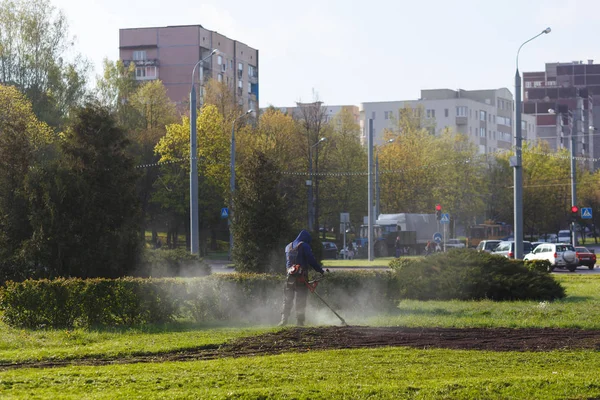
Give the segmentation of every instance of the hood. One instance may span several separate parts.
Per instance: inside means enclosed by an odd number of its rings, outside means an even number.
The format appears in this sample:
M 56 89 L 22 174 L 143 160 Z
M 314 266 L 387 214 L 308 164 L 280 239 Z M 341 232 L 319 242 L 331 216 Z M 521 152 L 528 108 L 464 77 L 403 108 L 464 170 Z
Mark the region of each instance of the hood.
M 294 246 L 297 246 L 300 241 L 301 243 L 301 241 L 305 243 L 310 244 L 311 240 L 312 239 L 310 234 L 306 230 L 302 230 L 294 241 Z

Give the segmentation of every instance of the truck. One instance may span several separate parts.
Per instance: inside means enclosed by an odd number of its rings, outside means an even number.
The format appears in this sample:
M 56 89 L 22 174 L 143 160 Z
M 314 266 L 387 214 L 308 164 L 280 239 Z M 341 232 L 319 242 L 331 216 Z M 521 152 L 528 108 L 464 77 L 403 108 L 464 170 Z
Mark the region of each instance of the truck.
M 439 231 L 439 224 L 434 214 L 397 213 L 399 214 L 380 214 L 374 225 L 374 238 L 375 236 L 374 249 L 375 257 L 387 257 L 395 254 L 395 246 L 396 238 L 399 237 L 401 246 L 408 249 L 410 254 L 415 255 L 423 253 L 427 242 L 432 241 L 434 233 Z M 359 237 L 356 242 L 359 257 L 366 257 L 368 250 L 368 225 L 361 225 Z

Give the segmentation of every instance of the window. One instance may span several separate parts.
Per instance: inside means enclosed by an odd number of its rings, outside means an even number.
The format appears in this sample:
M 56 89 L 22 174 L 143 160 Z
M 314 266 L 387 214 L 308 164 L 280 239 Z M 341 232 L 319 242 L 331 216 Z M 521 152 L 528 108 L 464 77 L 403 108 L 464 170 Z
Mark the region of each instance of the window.
M 449 117 L 449 109 L 446 108 L 444 112 L 445 116 L 445 117 Z
M 535 87 L 539 87 L 543 86 L 543 82 L 541 81 L 534 81 L 533 86 Z
M 230 69 L 233 69 L 233 60 L 230 60 Z
M 392 119 L 393 113 L 393 111 L 384 111 L 384 119 L 389 120 L 387 119 Z M 373 118 L 374 120 L 374 117 Z
M 139 80 L 147 80 L 156 79 L 157 77 L 157 71 L 156 66 L 149 66 L 147 67 L 136 67 L 136 79 Z
M 467 107 L 465 106 L 457 106 L 456 109 L 457 114 L 455 115 L 465 117 L 467 116 Z
M 226 71 L 226 65 L 228 64 L 224 63 L 221 65 L 221 71 L 224 72 Z
M 480 137 L 484 137 L 486 136 L 486 132 L 485 128 L 481 127 L 480 130 L 479 135 Z
M 218 65 L 222 65 L 223 63 L 223 59 L 221 55 L 218 55 L 217 59 L 217 63 Z
M 223 74 L 219 73 L 217 76 L 217 78 L 218 82 L 222 82 L 223 80 Z
M 482 110 L 480 110 L 480 121 L 481 121 L 485 122 L 486 120 L 486 112 Z
M 248 76 L 250 77 L 254 77 L 255 75 L 255 67 L 251 65 L 248 65 Z
M 525 83 L 525 87 L 527 88 L 531 88 L 532 86 L 531 82 L 530 81 L 526 81 Z
M 374 111 L 372 111 L 371 119 L 375 120 L 376 118 L 376 112 Z
M 238 69 L 239 71 L 243 71 L 243 63 L 239 62 L 241 63 L 238 63 Z
M 252 87 L 251 83 L 248 83 L 248 92 L 249 94 L 252 93 L 251 87 Z
M 242 80 L 239 80 L 238 82 L 238 86 L 239 88 L 243 88 L 243 84 Z
M 134 51 L 133 54 L 133 60 L 138 61 L 146 60 L 147 58 L 147 54 L 145 50 L 141 50 L 139 51 Z
M 426 110 L 427 119 L 428 118 L 435 118 L 435 110 L 431 110 L 430 109 Z
M 488 121 L 490 124 L 492 120 L 491 115 L 492 114 L 488 114 Z
M 248 109 L 254 111 L 255 109 L 255 102 L 253 100 L 249 100 L 248 105 L 249 103 L 249 105 Z

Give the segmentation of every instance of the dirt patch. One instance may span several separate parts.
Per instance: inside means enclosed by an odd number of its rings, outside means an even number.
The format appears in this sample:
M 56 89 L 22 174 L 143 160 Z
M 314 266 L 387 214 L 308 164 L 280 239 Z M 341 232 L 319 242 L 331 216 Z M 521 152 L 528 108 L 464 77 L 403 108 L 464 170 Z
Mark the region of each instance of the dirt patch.
M 495 328 L 486 329 L 482 328 L 460 329 L 456 328 L 418 328 L 349 326 L 347 327 L 292 327 L 272 333 L 239 339 L 220 345 L 206 346 L 174 352 L 137 354 L 121 358 L 90 358 L 44 362 L 36 361 L 7 364 L 0 364 L 0 370 L 31 367 L 42 368 L 72 365 L 99 365 L 148 362 L 203 360 L 231 357 L 240 357 L 279 354 L 287 352 L 306 352 L 306 351 L 400 346 L 424 349 L 435 348 L 499 351 L 540 351 L 585 349 L 600 350 L 600 330 L 556 329 L 543 328 L 523 329 Z

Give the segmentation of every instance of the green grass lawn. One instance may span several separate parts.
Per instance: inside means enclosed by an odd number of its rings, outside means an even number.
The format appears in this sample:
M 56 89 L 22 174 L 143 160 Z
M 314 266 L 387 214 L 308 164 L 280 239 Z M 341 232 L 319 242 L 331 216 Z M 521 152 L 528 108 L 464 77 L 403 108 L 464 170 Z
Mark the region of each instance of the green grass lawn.
M 250 399 L 396 399 L 400 398 L 421 399 L 445 398 L 456 399 L 584 399 L 600 396 L 600 377 L 595 373 L 600 367 L 600 356 L 595 352 L 565 351 L 530 353 L 510 352 L 458 351 L 439 349 L 422 350 L 402 348 L 382 348 L 377 349 L 325 351 L 269 356 L 233 358 L 205 361 L 118 365 L 96 367 L 84 366 L 43 369 L 25 369 L 0 372 L 0 395 L 3 399 L 18 398 L 32 398 L 97 399 L 131 398 Z
M 263 398 L 267 399 L 292 398 L 304 399 L 313 398 L 405 398 L 418 399 L 441 398 L 473 399 L 593 398 L 600 397 L 600 378 L 595 372 L 600 366 L 600 353 L 595 351 L 517 352 L 497 352 L 385 348 L 375 349 L 327 351 L 189 362 L 8 370 L 0 372 L 0 398 Z M 345 317 L 350 325 L 446 327 L 565 327 L 600 329 L 600 275 L 554 275 L 566 287 L 568 298 L 555 302 L 427 301 L 402 301 L 395 315 Z M 238 337 L 263 333 L 277 328 L 261 326 L 243 327 L 216 327 L 178 323 L 144 328 L 94 331 L 78 330 L 57 330 L 35 331 L 14 329 L 0 323 L 0 359 L 2 363 L 32 360 L 48 360 L 99 357 L 123 357 L 219 344 Z

